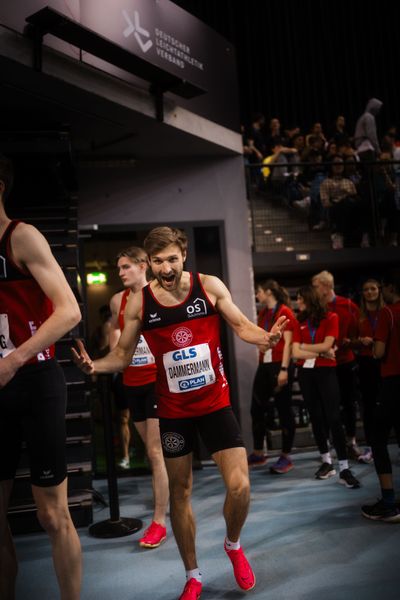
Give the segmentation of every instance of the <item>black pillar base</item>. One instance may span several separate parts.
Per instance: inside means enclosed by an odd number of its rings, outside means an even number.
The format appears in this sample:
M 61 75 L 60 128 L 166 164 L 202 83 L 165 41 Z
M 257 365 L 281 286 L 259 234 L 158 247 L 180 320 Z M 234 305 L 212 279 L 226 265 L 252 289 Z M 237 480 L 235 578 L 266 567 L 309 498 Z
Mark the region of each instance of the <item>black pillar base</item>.
M 141 520 L 133 518 L 121 518 L 117 521 L 105 520 L 94 524 L 89 527 L 89 532 L 93 537 L 102 538 L 113 538 L 126 536 L 135 533 L 141 529 L 143 524 Z

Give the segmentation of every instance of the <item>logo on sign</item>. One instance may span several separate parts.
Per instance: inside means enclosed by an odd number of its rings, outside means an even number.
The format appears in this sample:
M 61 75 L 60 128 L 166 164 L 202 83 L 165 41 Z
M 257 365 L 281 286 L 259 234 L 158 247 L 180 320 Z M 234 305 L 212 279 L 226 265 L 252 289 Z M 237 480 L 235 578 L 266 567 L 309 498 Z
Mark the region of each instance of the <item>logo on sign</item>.
M 207 315 L 207 308 L 205 300 L 201 298 L 196 298 L 193 302 L 186 307 L 187 314 L 188 318 L 196 317 L 201 316 Z
M 206 385 L 206 379 L 204 375 L 190 379 L 186 379 L 179 382 L 179 388 L 180 390 L 185 391 L 198 388 L 203 386 Z
M 124 37 L 128 38 L 129 36 L 133 34 L 141 49 L 144 54 L 154 45 L 150 38 L 150 33 L 140 25 L 140 19 L 138 11 L 134 10 L 134 23 L 131 19 L 126 10 L 122 10 L 122 14 L 128 25 L 123 32 Z
M 192 342 L 193 336 L 191 330 L 187 328 L 182 326 L 183 327 L 179 327 L 173 331 L 171 338 L 175 346 L 179 347 L 183 347 L 188 345 Z

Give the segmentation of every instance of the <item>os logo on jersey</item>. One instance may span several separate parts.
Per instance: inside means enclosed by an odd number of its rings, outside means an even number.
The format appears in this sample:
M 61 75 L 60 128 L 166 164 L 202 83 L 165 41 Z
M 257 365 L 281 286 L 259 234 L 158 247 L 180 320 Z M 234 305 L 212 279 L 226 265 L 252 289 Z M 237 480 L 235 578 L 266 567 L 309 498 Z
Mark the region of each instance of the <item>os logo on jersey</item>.
M 165 451 L 172 453 L 178 453 L 183 449 L 185 445 L 185 441 L 182 435 L 174 432 L 167 432 L 162 435 L 162 445 Z
M 201 298 L 196 298 L 193 302 L 186 307 L 186 310 L 188 318 L 203 316 L 207 315 L 207 309 L 206 302 Z
M 182 326 L 174 330 L 171 336 L 172 341 L 176 347 L 183 347 L 188 345 L 192 342 L 193 334 L 190 329 Z

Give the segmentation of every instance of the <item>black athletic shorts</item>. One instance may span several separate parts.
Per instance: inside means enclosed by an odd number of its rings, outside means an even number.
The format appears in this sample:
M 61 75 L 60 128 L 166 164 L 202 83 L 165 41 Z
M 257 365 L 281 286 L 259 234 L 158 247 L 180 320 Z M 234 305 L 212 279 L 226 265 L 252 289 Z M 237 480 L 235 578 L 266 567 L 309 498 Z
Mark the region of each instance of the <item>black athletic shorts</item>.
M 226 407 L 219 410 L 200 417 L 176 419 L 170 419 L 160 418 L 160 430 L 163 453 L 166 458 L 172 458 L 186 455 L 193 451 L 193 446 L 197 431 L 210 454 L 230 448 L 240 447 L 244 447 L 244 445 L 239 425 L 233 412 L 231 407 Z
M 133 422 L 142 422 L 150 418 L 158 418 L 157 413 L 157 397 L 155 391 L 155 382 L 140 386 L 128 386 L 124 385 L 124 393 L 126 400 L 126 408 L 128 408 L 130 412 L 130 416 Z
M 46 487 L 60 484 L 67 476 L 66 453 L 65 447 L 66 443 L 65 412 L 66 408 L 66 385 L 62 369 L 54 359 L 35 364 L 26 365 L 20 368 L 14 377 L 4 388 L 0 389 L 0 480 L 14 480 L 20 457 L 22 440 L 26 440 L 30 463 L 31 483 L 37 486 Z

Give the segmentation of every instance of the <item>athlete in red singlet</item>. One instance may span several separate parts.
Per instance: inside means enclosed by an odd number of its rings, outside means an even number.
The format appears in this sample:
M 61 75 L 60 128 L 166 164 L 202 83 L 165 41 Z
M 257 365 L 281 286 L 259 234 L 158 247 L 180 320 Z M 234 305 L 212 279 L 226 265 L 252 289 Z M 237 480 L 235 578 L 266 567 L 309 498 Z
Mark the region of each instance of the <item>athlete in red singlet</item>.
M 144 443 L 151 467 L 155 506 L 153 520 L 139 541 L 141 546 L 147 548 L 157 548 L 166 538 L 165 520 L 169 496 L 167 474 L 161 446 L 159 424 L 157 416 L 157 398 L 155 392 L 155 386 L 157 371 L 154 358 L 143 335 L 142 334 L 130 363 L 123 373 L 123 383 L 121 397 L 117 399 L 121 425 L 121 440 L 123 448 L 123 457 L 120 466 L 129 465 L 129 443 L 130 437 L 129 420 L 132 419 L 136 428 Z M 109 303 L 112 315 L 109 344 L 111 350 L 115 347 L 124 328 L 124 315 L 127 302 L 130 295 L 140 291 L 147 284 L 146 273 L 148 264 L 146 252 L 138 247 L 132 246 L 119 253 L 117 265 L 125 290 L 114 295 Z
M 78 600 L 80 595 L 81 575 L 81 556 L 80 543 L 68 510 L 65 444 L 65 421 L 66 387 L 61 368 L 54 359 L 54 343 L 72 329 L 81 319 L 79 307 L 71 290 L 44 237 L 31 225 L 9 219 L 4 208 L 4 200 L 12 185 L 12 166 L 10 161 L 0 156 L 0 599 L 14 600 L 17 565 L 14 545 L 7 522 L 7 510 L 21 450 L 21 430 L 27 443 L 30 460 L 32 492 L 37 506 L 37 515 L 40 523 L 50 536 L 53 553 L 53 559 L 62 598 Z
M 87 374 L 112 372 L 128 366 L 142 329 L 155 358 L 158 370 L 157 383 L 161 437 L 170 486 L 170 508 L 173 530 L 186 571 L 187 581 L 179 600 L 196 600 L 200 598 L 202 583 L 195 552 L 195 523 L 191 505 L 193 439 L 197 431 L 217 464 L 222 475 L 226 488 L 224 511 L 226 526 L 225 550 L 232 563 L 236 580 L 242 590 L 251 590 L 255 584 L 254 574 L 240 546 L 240 533 L 248 513 L 250 490 L 246 453 L 239 428 L 229 403 L 228 385 L 224 373 L 219 331 L 219 313 L 241 339 L 249 343 L 270 347 L 277 342 L 286 323 L 286 317 L 278 318 L 270 333 L 251 323 L 233 302 L 230 293 L 221 280 L 213 276 L 186 272 L 183 267 L 186 258 L 187 238 L 182 231 L 168 227 L 159 227 L 151 231 L 144 242 L 154 280 L 141 293 L 130 296 L 125 311 L 125 326 L 117 346 L 104 358 L 92 362 L 82 343 L 78 342 L 79 352 L 73 351 L 76 364 Z

